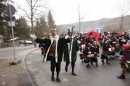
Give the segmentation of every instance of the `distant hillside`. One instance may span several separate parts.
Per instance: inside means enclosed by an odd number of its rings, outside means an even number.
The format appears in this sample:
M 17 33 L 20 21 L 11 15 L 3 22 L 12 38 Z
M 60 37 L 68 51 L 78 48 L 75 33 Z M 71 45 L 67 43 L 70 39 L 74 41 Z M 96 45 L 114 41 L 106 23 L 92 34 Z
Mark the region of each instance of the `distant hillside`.
M 94 30 L 97 28 L 103 28 L 108 25 L 118 25 L 119 27 L 120 21 L 120 17 L 116 18 L 105 18 L 95 21 L 91 21 L 81 22 L 81 32 L 87 31 L 86 32 L 93 29 Z M 78 22 L 76 23 L 61 25 L 59 26 L 60 28 L 65 30 L 68 29 L 69 29 L 73 26 L 75 26 L 75 30 L 79 30 L 78 27 L 79 23 Z M 123 25 L 125 29 L 130 29 L 130 15 L 126 16 L 124 18 L 124 24 Z

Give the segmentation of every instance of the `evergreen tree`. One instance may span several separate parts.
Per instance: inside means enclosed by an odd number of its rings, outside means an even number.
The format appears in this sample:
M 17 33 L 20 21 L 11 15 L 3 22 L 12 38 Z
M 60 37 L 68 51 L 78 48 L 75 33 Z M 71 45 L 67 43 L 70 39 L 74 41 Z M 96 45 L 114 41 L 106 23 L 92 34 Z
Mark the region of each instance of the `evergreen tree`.
M 47 23 L 44 16 L 41 16 L 39 20 L 36 21 L 35 32 L 39 38 L 40 37 L 44 34 L 42 33 L 45 33 L 49 34 L 50 33 L 50 29 L 48 29 L 49 27 L 48 28 Z
M 25 19 L 25 18 L 22 17 L 16 20 L 16 24 L 14 28 L 15 37 L 16 36 L 18 36 L 22 39 L 26 39 L 30 38 L 29 35 L 29 28 Z
M 5 16 L 4 13 L 5 3 L 4 5 L 2 0 L 0 0 L 0 34 L 4 35 L 5 37 L 5 33 L 7 29 L 6 30 L 7 24 L 5 20 Z
M 55 23 L 52 16 L 51 11 L 49 9 L 48 18 L 48 25 L 51 30 L 53 25 L 55 28 Z

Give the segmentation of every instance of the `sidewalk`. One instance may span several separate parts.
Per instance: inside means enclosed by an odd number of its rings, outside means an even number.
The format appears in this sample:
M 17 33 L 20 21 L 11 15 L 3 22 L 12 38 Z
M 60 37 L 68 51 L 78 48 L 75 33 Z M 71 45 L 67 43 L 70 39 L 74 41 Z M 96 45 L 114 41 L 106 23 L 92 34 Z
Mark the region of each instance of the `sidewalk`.
M 18 61 L 17 64 L 18 65 L 14 65 L 8 66 L 8 65 L 11 61 L 11 59 L 5 58 L 0 58 L 0 86 L 35 86 L 30 77 L 29 76 L 29 75 L 25 66 L 25 63 L 24 63 L 26 55 L 27 55 L 31 52 L 39 48 L 32 48 L 32 50 L 31 50 L 24 55 L 20 55 L 23 59 Z M 15 49 L 26 48 L 33 47 L 33 45 L 29 45 L 29 46 L 24 47 L 26 46 L 15 47 Z M 0 51 L 6 51 L 11 49 L 12 48 L 13 50 L 13 47 L 6 47 L 8 48 L 4 48 L 0 49 Z

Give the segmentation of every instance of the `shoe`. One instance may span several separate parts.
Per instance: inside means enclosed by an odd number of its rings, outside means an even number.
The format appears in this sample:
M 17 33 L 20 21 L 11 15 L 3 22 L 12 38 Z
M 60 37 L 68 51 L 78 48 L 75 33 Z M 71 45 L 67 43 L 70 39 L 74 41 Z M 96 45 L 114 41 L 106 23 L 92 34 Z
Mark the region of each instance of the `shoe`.
M 125 75 L 120 75 L 122 76 L 117 76 L 118 79 L 125 79 Z
M 91 65 L 93 65 L 93 62 L 91 62 Z
M 101 60 L 102 64 L 104 64 L 104 60 Z
M 113 57 L 110 59 L 115 60 L 115 58 Z
M 111 61 L 111 58 L 109 58 L 108 61 Z
M 88 68 L 90 68 L 90 65 L 88 64 L 85 66 Z
M 111 64 L 108 62 L 108 58 L 106 61 L 106 64 Z
M 115 55 L 115 57 L 120 57 L 117 55 Z
M 51 80 L 54 81 L 55 81 L 54 75 L 52 75 Z
M 74 72 L 73 71 L 72 75 L 76 76 L 76 73 Z
M 60 78 L 58 76 L 56 80 L 58 81 L 56 82 L 61 82 Z
M 108 61 L 106 64 L 110 64 Z
M 96 67 L 98 67 L 98 64 L 96 62 Z
M 97 64 L 96 67 L 99 67 Z
M 65 71 L 68 72 L 68 67 L 65 67 Z

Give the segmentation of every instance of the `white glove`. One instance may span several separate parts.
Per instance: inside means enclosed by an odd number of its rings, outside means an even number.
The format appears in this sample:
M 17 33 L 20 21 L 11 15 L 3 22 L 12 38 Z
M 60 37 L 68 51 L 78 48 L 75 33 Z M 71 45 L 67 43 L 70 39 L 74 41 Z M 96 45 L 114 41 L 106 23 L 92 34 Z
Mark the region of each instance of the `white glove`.
M 36 37 L 34 33 L 34 35 L 30 34 L 30 37 L 34 39 L 38 38 Z
M 70 37 L 67 35 L 66 34 L 65 39 L 68 39 Z
M 74 38 L 73 34 L 72 37 L 73 38 Z
M 126 42 L 126 40 L 121 40 L 124 42 Z
M 111 43 L 115 43 L 117 42 L 113 42 Z
M 108 50 L 111 51 L 112 51 L 110 47 Z

